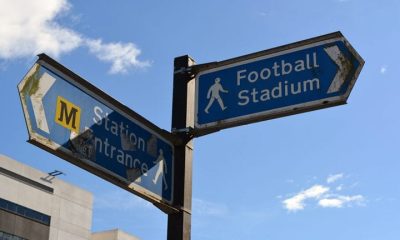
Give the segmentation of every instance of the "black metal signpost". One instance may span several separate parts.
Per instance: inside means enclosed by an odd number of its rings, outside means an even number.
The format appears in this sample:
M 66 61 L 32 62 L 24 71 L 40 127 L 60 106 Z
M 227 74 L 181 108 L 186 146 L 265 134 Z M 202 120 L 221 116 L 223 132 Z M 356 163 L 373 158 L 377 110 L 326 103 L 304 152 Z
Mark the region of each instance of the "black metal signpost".
M 195 63 L 189 56 L 175 57 L 174 64 L 173 93 L 172 118 L 172 132 L 180 136 L 183 141 L 181 145 L 175 146 L 175 177 L 174 181 L 175 185 L 174 198 L 173 204 L 181 210 L 177 213 L 172 213 L 168 215 L 168 240 L 186 240 L 190 239 L 191 231 L 192 188 L 192 165 L 193 143 L 192 137 L 189 130 L 193 127 L 194 121 L 194 79 L 189 72 L 184 70 Z
M 345 104 L 365 62 L 340 32 L 325 35 L 255 53 L 218 62 L 195 65 L 193 60 L 187 56 L 177 57 L 174 62 L 174 75 L 172 132 L 184 139 L 184 144 L 180 146 L 175 146 L 175 184 L 174 204 L 181 212 L 168 215 L 168 240 L 189 240 L 191 223 L 192 163 L 192 138 L 197 137 L 227 128 L 264 120 Z
M 77 165 L 151 202 L 168 215 L 167 240 L 191 240 L 192 188 L 192 170 L 193 138 L 214 132 L 226 128 L 318 109 L 344 104 L 363 66 L 364 62 L 340 32 L 326 35 L 240 57 L 218 62 L 196 65 L 194 60 L 187 55 L 174 58 L 172 118 L 172 133 L 160 129 L 130 109 L 113 99 L 47 56 L 41 55 L 39 65 L 33 68 L 20 86 L 20 92 L 30 134 L 39 132 L 40 147 Z M 148 142 L 156 151 L 146 151 L 164 161 L 168 144 L 158 146 L 153 143 L 163 143 L 154 136 L 161 135 L 170 140 L 173 151 L 173 174 L 171 182 L 173 190 L 171 201 L 163 201 L 164 192 L 159 191 L 159 198 L 150 197 L 147 191 L 139 191 L 142 183 L 150 180 L 145 178 L 153 167 L 144 161 L 141 168 L 143 179 L 138 176 L 129 180 L 129 174 L 115 170 L 118 175 L 94 164 L 84 153 L 79 155 L 66 148 L 77 138 L 72 136 L 74 131 L 78 133 L 80 129 L 73 129 L 67 124 L 58 125 L 52 121 L 53 117 L 45 117 L 40 108 L 43 104 L 48 107 L 48 111 L 58 112 L 53 106 L 55 101 L 45 100 L 39 93 L 53 92 L 57 83 L 64 84 L 61 80 L 78 87 L 99 99 L 94 111 L 98 119 L 93 125 L 92 135 L 99 134 L 95 125 L 101 125 L 100 113 L 107 106 L 119 114 L 118 119 L 134 120 L 137 125 L 155 132 Z M 57 143 L 56 138 L 52 139 L 52 126 L 65 131 L 71 131 L 71 135 L 66 144 Z M 121 136 L 121 140 L 114 140 L 113 145 L 121 141 L 122 148 L 130 153 L 136 143 L 128 141 Z M 123 163 L 134 170 L 139 170 L 135 161 L 127 161 Z M 95 138 L 98 144 L 92 144 L 91 156 L 96 157 L 96 146 L 101 143 Z M 162 184 L 149 186 L 154 193 Z M 39 105 L 29 112 L 28 107 Z M 37 104 L 35 95 L 41 96 Z M 31 89 L 27 89 L 26 82 L 30 83 Z M 131 181 L 134 187 L 126 187 Z M 40 72 L 41 61 L 45 63 Z M 108 175 L 117 176 L 118 181 Z M 76 114 L 82 109 L 77 106 Z M 47 118 L 49 125 L 43 123 Z M 63 93 L 55 92 L 55 96 Z M 60 154 L 59 149 L 65 149 Z M 38 121 L 31 121 L 33 117 Z

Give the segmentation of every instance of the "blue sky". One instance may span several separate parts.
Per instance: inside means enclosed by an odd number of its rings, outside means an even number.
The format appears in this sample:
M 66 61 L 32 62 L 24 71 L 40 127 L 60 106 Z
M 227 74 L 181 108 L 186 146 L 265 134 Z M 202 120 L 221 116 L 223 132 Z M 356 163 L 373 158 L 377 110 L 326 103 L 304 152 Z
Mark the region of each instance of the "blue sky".
M 0 153 L 47 172 L 57 169 L 67 173 L 61 178 L 94 193 L 93 231 L 118 228 L 144 239 L 166 239 L 167 217 L 151 204 L 56 157 L 26 142 L 28 136 L 16 86 L 37 58 L 36 54 L 44 52 L 110 95 L 164 129 L 170 130 L 171 120 L 173 58 L 189 53 L 198 63 L 218 61 L 333 32 L 340 30 L 366 62 L 346 105 L 233 128 L 195 139 L 193 175 L 193 199 L 192 240 L 223 239 L 327 239 L 395 240 L 400 234 L 400 219 L 398 215 L 400 202 L 399 123 L 400 84 L 396 75 L 400 75 L 398 60 L 400 35 L 397 29 L 400 24 L 400 2 L 393 0 L 372 1 L 351 0 L 259 1 L 229 0 L 211 1 L 113 1 L 82 1 L 70 0 L 10 1 L 0 0 L 0 69 L 1 129 Z

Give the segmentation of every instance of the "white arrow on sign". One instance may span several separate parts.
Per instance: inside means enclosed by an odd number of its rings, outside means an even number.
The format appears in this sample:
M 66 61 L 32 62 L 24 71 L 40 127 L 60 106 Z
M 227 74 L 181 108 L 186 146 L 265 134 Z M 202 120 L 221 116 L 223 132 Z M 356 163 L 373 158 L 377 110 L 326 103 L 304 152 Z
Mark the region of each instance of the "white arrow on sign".
M 36 122 L 38 128 L 47 133 L 50 133 L 44 109 L 42 100 L 51 87 L 54 83 L 56 79 L 50 75 L 46 72 L 45 72 L 41 77 L 38 82 L 38 89 L 35 93 L 31 95 L 31 100 Z
M 349 60 L 345 57 L 338 47 L 339 46 L 332 46 L 324 49 L 331 59 L 335 62 L 339 69 L 336 74 L 327 92 L 328 93 L 333 93 L 338 92 L 346 79 L 346 77 L 350 71 L 351 69 L 351 64 Z

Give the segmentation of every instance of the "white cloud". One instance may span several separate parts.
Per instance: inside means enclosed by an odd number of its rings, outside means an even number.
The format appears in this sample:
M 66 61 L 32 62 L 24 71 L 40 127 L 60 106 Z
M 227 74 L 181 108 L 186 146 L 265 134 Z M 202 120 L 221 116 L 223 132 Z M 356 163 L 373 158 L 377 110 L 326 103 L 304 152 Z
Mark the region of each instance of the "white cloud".
M 81 36 L 72 30 L 62 27 L 54 21 L 55 17 L 61 13 L 69 10 L 69 3 L 65 0 L 48 0 L 34 1 L 14 0 L 12 1 L 2 1 L 0 12 L 0 21 L 2 25 L 0 29 L 0 57 L 4 59 L 18 58 L 35 55 L 41 52 L 46 52 L 52 55 L 58 56 L 63 53 L 68 52 L 78 47 L 82 42 Z
M 334 198 L 328 199 L 329 198 L 325 198 L 320 200 L 319 200 L 318 204 L 323 207 L 342 207 L 343 201 L 339 200 L 341 199 Z
M 343 178 L 344 174 L 342 173 L 339 174 L 331 175 L 328 176 L 327 180 L 326 180 L 328 184 L 332 183 L 342 178 Z
M 342 193 L 343 189 L 351 189 L 348 187 L 344 188 L 344 184 L 341 184 L 337 186 L 331 186 L 332 188 L 322 185 L 315 185 L 307 189 L 300 192 L 293 196 L 282 201 L 284 208 L 291 212 L 295 212 L 300 210 L 304 210 L 306 206 L 306 202 L 308 200 L 307 204 L 313 204 L 319 206 L 323 208 L 336 208 L 349 207 L 355 204 L 359 206 L 364 205 L 365 201 L 364 196 L 360 195 L 348 195 L 338 194 L 339 192 Z M 326 180 L 327 184 L 331 184 L 346 176 L 342 173 L 338 173 L 340 174 L 329 175 Z
M 310 188 L 299 193 L 294 196 L 283 201 L 284 206 L 287 210 L 292 211 L 294 211 L 303 210 L 305 206 L 305 200 L 310 199 L 316 199 L 320 198 L 323 194 L 329 191 L 329 188 L 321 185 L 315 185 Z
M 146 67 L 150 66 L 150 62 L 142 62 L 137 59 L 138 55 L 142 52 L 132 43 L 112 43 L 104 44 L 101 40 L 88 40 L 87 45 L 91 53 L 92 53 L 99 59 L 106 62 L 111 62 L 112 66 L 109 72 L 112 73 L 125 73 L 129 69 L 135 67 Z
M 223 216 L 227 214 L 228 212 L 228 207 L 225 205 L 214 203 L 200 199 L 194 197 L 193 202 L 193 208 L 194 214 L 196 214 L 202 216 Z
M 357 195 L 353 196 L 340 196 L 328 198 L 324 198 L 319 200 L 318 205 L 325 208 L 341 208 L 345 205 L 348 205 L 354 202 L 359 204 L 363 202 L 364 201 L 364 197 L 361 195 Z
M 387 67 L 388 66 L 385 65 L 381 66 L 380 71 L 381 74 L 385 74 L 387 71 Z
M 103 43 L 99 40 L 94 40 L 57 23 L 56 18 L 67 13 L 71 6 L 67 0 L 43 0 L 37 1 L 15 0 L 9 1 L 1 0 L 0 17 L 0 59 L 6 60 L 20 58 L 31 57 L 43 52 L 55 57 L 70 52 L 79 47 L 84 46 L 89 47 L 90 52 L 95 54 L 102 61 L 110 62 L 112 66 L 109 73 L 123 73 L 134 67 L 145 67 L 149 66 L 148 62 L 142 62 L 136 59 L 141 51 L 132 43 Z

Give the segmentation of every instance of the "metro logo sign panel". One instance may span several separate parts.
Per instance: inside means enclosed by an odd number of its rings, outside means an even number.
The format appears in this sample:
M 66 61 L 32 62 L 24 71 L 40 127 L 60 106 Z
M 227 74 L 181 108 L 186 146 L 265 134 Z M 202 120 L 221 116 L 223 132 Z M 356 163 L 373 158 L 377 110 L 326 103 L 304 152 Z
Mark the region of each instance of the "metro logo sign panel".
M 220 66 L 199 73 L 196 78 L 196 93 L 195 126 L 197 131 L 213 129 L 217 130 L 225 128 L 288 115 L 346 103 L 347 99 L 364 62 L 342 35 L 338 32 L 246 56 L 219 63 Z
M 81 79 L 68 76 L 58 69 L 64 69 L 39 59 L 23 80 L 18 86 L 31 142 L 79 166 L 145 198 L 153 202 L 161 202 L 172 203 L 173 191 L 173 166 L 174 162 L 173 145 L 165 133 L 131 111 L 127 111 L 122 105 Z

